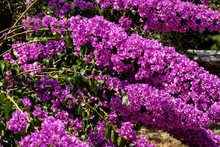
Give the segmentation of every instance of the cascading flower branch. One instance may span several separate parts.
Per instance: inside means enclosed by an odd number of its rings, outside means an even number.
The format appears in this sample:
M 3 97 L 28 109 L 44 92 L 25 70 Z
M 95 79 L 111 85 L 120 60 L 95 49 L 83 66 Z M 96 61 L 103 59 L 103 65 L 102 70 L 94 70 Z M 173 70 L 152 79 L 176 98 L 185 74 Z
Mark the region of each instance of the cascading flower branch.
M 209 125 L 211 121 L 217 121 L 219 120 L 218 116 L 212 117 L 215 102 L 212 100 L 218 100 L 219 95 L 213 95 L 213 93 L 207 93 L 207 87 L 210 91 L 217 90 L 219 86 L 219 78 L 208 73 L 198 66 L 195 62 L 191 61 L 184 56 L 176 53 L 172 47 L 164 47 L 156 41 L 145 39 L 135 34 L 128 36 L 124 30 L 114 23 L 106 21 L 103 17 L 97 16 L 89 19 L 76 16 L 69 19 L 70 26 L 65 29 L 72 31 L 73 42 L 76 47 L 76 52 L 80 52 L 77 48 L 90 42 L 94 48 L 94 52 L 90 54 L 94 55 L 97 64 L 101 67 L 105 67 L 110 71 L 114 71 L 120 74 L 125 74 L 128 80 L 137 84 L 131 85 L 133 88 L 137 86 L 138 89 L 135 90 L 136 94 L 129 89 L 123 89 L 127 92 L 130 105 L 131 111 L 123 112 L 120 99 L 114 103 L 119 105 L 114 105 L 125 119 L 134 123 L 153 124 L 165 130 L 169 130 L 177 126 L 177 128 L 197 128 L 199 129 Z M 142 95 L 142 91 L 154 91 L 155 97 L 151 97 L 146 93 Z M 117 51 L 112 53 L 113 47 L 116 47 Z M 207 82 L 213 86 L 209 87 L 205 86 Z M 161 92 L 157 90 L 157 88 L 165 90 Z M 98 37 L 102 38 L 102 40 L 98 42 Z M 147 112 L 140 112 L 142 108 Z M 207 80 L 205 79 L 216 79 L 213 81 Z M 146 84 L 138 84 L 140 81 Z M 161 93 L 167 93 L 167 95 L 161 95 Z M 138 105 L 135 102 L 141 102 L 143 102 Z M 205 114 L 202 110 L 208 110 Z M 207 94 L 211 96 L 212 98 L 207 97 Z M 199 94 L 204 91 L 204 95 Z M 193 83 L 195 82 L 199 83 L 196 85 Z M 152 86 L 156 89 L 150 87 Z
M 214 11 L 206 6 L 201 4 L 194 4 L 190 2 L 184 2 L 180 0 L 137 0 L 117 0 L 113 1 L 109 0 L 96 0 L 97 5 L 100 3 L 102 10 L 111 6 L 116 10 L 122 9 L 126 9 L 128 10 L 132 9 L 136 10 L 140 17 L 144 19 L 144 22 L 142 23 L 144 31 L 148 31 L 151 29 L 158 31 L 168 32 L 170 31 L 185 32 L 191 29 L 202 32 L 206 29 L 210 31 L 218 31 L 220 28 L 220 18 L 219 20 L 220 13 L 216 10 Z M 203 3 L 208 3 L 209 1 L 202 0 Z

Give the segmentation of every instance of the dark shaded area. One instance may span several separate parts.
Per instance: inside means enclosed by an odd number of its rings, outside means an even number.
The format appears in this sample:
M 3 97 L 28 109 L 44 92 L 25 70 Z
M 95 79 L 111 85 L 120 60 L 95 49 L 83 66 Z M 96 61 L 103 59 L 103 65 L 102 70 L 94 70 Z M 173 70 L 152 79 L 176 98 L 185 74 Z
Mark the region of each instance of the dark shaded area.
M 197 61 L 197 62 L 199 65 L 200 66 L 204 67 L 204 69 L 208 71 L 212 74 L 220 76 L 220 61 Z
M 7 2 L 3 0 L 4 1 L 0 1 L 0 31 L 4 30 L 5 29 L 10 27 L 12 22 L 12 16 L 11 9 L 12 9 L 8 2 Z M 7 45 L 8 44 L 4 43 L 3 44 L 0 48 L 0 54 L 1 54 L 7 50 Z M 0 34 L 1 37 L 3 35 L 1 34 Z

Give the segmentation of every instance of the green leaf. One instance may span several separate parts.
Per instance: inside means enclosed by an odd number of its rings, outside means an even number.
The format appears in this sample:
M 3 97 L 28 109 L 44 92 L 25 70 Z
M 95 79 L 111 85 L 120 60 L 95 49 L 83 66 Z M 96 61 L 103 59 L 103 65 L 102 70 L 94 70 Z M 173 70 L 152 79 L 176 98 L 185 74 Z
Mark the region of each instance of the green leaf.
M 85 111 L 82 111 L 82 118 L 83 120 L 86 116 Z
M 0 106 L 2 106 L 4 101 L 6 98 L 5 94 L 1 93 L 3 94 L 0 94 Z
M 69 48 L 73 48 L 74 46 L 72 38 L 68 35 L 66 35 L 65 37 L 64 35 L 64 40 L 67 45 Z
M 43 64 L 47 67 L 49 66 L 49 59 L 48 58 L 44 58 L 43 60 Z
M 117 139 L 117 145 L 120 147 L 124 147 L 125 142 L 123 138 L 119 137 Z
M 82 68 L 80 71 L 80 74 L 83 76 L 85 74 L 86 70 Z
M 111 131 L 112 127 L 110 125 L 106 125 L 105 130 L 105 135 L 108 140 L 111 138 Z
M 69 77 L 67 77 L 66 80 L 67 83 L 70 84 L 72 83 L 72 79 Z
M 104 80 L 99 80 L 96 85 L 96 88 L 99 88 L 103 83 L 104 85 Z
M 103 9 L 99 9 L 98 12 L 100 16 L 104 16 L 104 10 Z
M 81 102 L 78 106 L 78 113 L 81 117 L 82 115 L 82 110 L 83 112 L 81 104 Z
M 126 95 L 122 97 L 122 105 L 126 104 L 128 107 L 130 104 L 130 102 L 128 100 L 128 96 Z
M 47 41 L 47 37 L 40 37 L 40 42 L 42 45 L 46 45 L 48 40 Z
M 82 130 L 85 131 L 86 126 L 86 122 L 84 120 L 82 123 Z
M 13 104 L 10 102 L 9 102 L 2 108 L 5 110 L 3 110 L 7 119 L 9 119 L 9 115 L 13 109 Z
M 118 134 L 113 130 L 111 130 L 111 139 L 113 144 L 117 145 L 117 139 L 116 141 Z
M 5 64 L 3 63 L 2 62 L 0 68 L 1 66 L 1 74 L 3 74 L 5 69 Z

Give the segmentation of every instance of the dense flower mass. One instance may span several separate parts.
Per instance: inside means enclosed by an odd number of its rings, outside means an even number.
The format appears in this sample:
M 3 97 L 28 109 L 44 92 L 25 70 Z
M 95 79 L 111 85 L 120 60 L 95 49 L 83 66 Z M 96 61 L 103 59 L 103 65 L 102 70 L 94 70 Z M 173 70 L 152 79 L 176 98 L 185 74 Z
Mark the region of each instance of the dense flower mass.
M 212 100 L 218 100 L 219 95 L 216 93 L 220 83 L 219 78 L 210 74 L 199 67 L 197 63 L 191 61 L 184 56 L 174 51 L 174 48 L 170 47 L 164 47 L 156 41 L 145 39 L 133 33 L 130 37 L 116 24 L 107 21 L 102 17 L 97 16 L 90 19 L 78 16 L 69 18 L 70 26 L 64 29 L 71 30 L 76 52 L 80 52 L 77 48 L 90 42 L 94 49 L 93 55 L 95 56 L 96 64 L 101 67 L 105 67 L 110 71 L 125 74 L 130 81 L 137 84 L 131 84 L 124 89 L 127 93 L 130 104 L 130 112 L 135 112 L 130 114 L 129 111 L 124 112 L 120 112 L 126 119 L 134 123 L 153 124 L 157 124 L 158 127 L 172 128 L 175 126 L 179 126 L 179 128 L 199 128 L 209 125 L 211 120 L 218 122 L 219 120 L 219 116 L 213 117 L 213 109 L 215 109 L 214 105 L 219 105 Z M 154 98 L 142 93 L 141 91 L 147 92 L 148 90 L 154 93 L 154 95 L 159 95 Z M 123 106 L 113 105 L 119 112 Z M 102 41 L 97 42 L 97 38 L 95 36 L 103 38 Z M 115 46 L 118 52 L 115 53 L 111 53 Z M 120 104 L 121 102 L 119 98 L 115 104 Z M 140 112 L 141 108 L 144 108 L 146 112 Z M 130 96 L 129 94 L 131 89 L 134 89 L 137 94 L 132 90 Z M 139 80 L 140 81 L 147 84 L 138 84 Z M 165 90 L 166 91 L 158 91 L 157 88 Z M 209 94 L 213 98 L 209 100 Z M 207 93 L 206 90 L 214 92 Z M 138 103 L 139 105 L 135 102 L 140 102 L 140 98 L 142 103 Z M 168 126 L 166 122 L 170 120 Z M 157 87 L 152 89 L 151 86 Z M 114 85 L 119 86 L 118 83 Z M 133 88 L 137 86 L 138 89 Z M 147 117 L 140 117 L 144 115 Z M 43 23 L 42 26 L 46 26 Z M 171 104 L 166 106 L 165 104 Z M 205 113 L 202 111 L 208 111 Z M 164 116 L 161 114 L 167 114 Z M 138 120 L 142 118 L 144 120 Z
M 158 31 L 168 32 L 169 31 L 174 31 L 185 32 L 189 30 L 190 28 L 196 31 L 198 30 L 202 32 L 206 29 L 209 29 L 209 31 L 216 31 L 220 29 L 220 20 L 219 18 L 220 14 L 217 10 L 213 11 L 212 9 L 207 7 L 208 6 L 198 4 L 198 5 L 194 4 L 190 2 L 184 2 L 180 0 L 137 0 L 127 1 L 129 0 L 118 0 L 114 1 L 108 0 L 96 0 L 96 3 L 100 3 L 102 8 L 104 9 L 111 6 L 116 10 L 123 9 L 132 9 L 136 10 L 140 17 L 141 17 L 145 20 L 142 25 L 145 31 L 149 31 L 151 29 Z M 209 1 L 201 1 L 204 3 L 208 3 Z
M 12 114 L 12 118 L 7 122 L 8 129 L 12 131 L 16 134 L 20 132 L 23 132 L 26 128 L 26 127 L 29 122 L 28 118 L 29 114 L 26 111 L 23 113 L 18 110 Z
M 73 136 L 68 135 L 66 130 L 65 129 L 65 125 L 62 121 L 58 119 L 58 120 L 51 116 L 46 118 L 45 118 L 43 123 L 41 125 L 42 130 L 38 131 L 37 130 L 30 135 L 27 136 L 22 139 L 19 143 L 21 146 L 44 146 L 51 145 L 57 147 L 66 147 L 73 146 L 90 147 L 88 146 L 90 145 L 86 144 Z
M 1 79 L 0 91 L 7 90 L 7 95 L 0 93 L 0 114 L 0 128 L 5 120 L 9 130 L 13 131 L 15 135 L 10 135 L 12 140 L 19 138 L 15 143 L 21 146 L 55 146 L 59 147 L 72 146 L 90 146 L 113 147 L 120 146 L 155 147 L 143 134 L 139 139 L 136 131 L 142 125 L 164 130 L 188 146 L 206 146 L 217 147 L 220 143 L 220 135 L 216 135 L 210 130 L 205 128 L 214 122 L 220 122 L 220 78 L 206 71 L 195 62 L 176 52 L 174 47 L 163 46 L 157 41 L 144 38 L 137 34 L 129 33 L 133 30 L 149 31 L 153 30 L 165 32 L 172 31 L 185 32 L 191 29 L 203 32 L 204 30 L 215 31 L 220 29 L 220 13 L 200 4 L 194 4 L 194 0 L 181 1 L 165 0 L 97 0 L 93 3 L 81 0 L 68 3 L 64 0 L 52 0 L 48 3 L 51 10 L 51 15 L 47 15 L 42 12 L 38 14 L 37 18 L 29 17 L 23 20 L 23 27 L 35 31 L 45 30 L 42 36 L 46 34 L 51 37 L 40 37 L 32 44 L 18 41 L 12 45 L 12 49 L 3 55 L 4 61 L 0 68 Z M 0 144 L 9 138 L 1 132 Z M 6 110 L 2 104 L 9 101 L 13 103 L 16 107 L 8 105 Z M 195 2 L 206 4 L 211 0 L 200 0 Z M 91 13 L 88 18 L 84 12 L 89 13 L 93 11 L 103 16 Z M 14 108 L 19 109 L 13 113 L 11 119 L 10 113 L 14 112 Z M 118 19 L 111 19 L 117 13 Z M 26 71 L 20 74 L 18 68 Z M 27 110 L 23 114 L 20 110 Z M 106 20 L 115 20 L 113 22 Z

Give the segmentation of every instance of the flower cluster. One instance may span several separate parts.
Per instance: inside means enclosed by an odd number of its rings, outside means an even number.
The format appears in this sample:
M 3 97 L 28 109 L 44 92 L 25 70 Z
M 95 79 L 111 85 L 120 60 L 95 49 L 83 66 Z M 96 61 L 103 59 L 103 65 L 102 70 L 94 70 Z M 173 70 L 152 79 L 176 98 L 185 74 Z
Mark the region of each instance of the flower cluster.
M 48 117 L 48 113 L 45 111 L 41 109 L 43 108 L 36 106 L 34 106 L 33 116 L 34 114 L 36 117 L 43 118 L 47 118 Z
M 155 145 L 151 142 L 146 140 L 149 140 L 144 136 L 146 135 L 141 135 L 141 138 L 136 140 L 136 141 L 133 142 L 133 144 L 137 147 L 155 147 Z
M 198 5 L 194 4 L 190 2 L 184 2 L 180 0 L 137 0 L 127 1 L 129 0 L 118 0 L 114 1 L 108 0 L 96 0 L 96 3 L 100 3 L 102 9 L 112 6 L 114 10 L 125 9 L 137 9 L 137 13 L 145 20 L 142 24 L 145 31 L 150 31 L 148 30 L 153 29 L 157 31 L 161 31 L 165 32 L 174 31 L 185 32 L 189 30 L 190 28 L 196 31 L 198 30 L 202 32 L 206 29 L 210 31 L 216 31 L 220 29 L 220 22 L 219 18 L 220 14 L 217 10 L 213 11 L 212 9 L 207 7 L 208 6 L 198 4 Z M 201 1 L 204 3 L 210 2 L 209 1 Z
M 12 114 L 12 118 L 7 122 L 8 129 L 12 131 L 16 134 L 20 132 L 23 132 L 26 128 L 26 126 L 29 122 L 28 118 L 29 114 L 26 111 L 23 113 L 18 110 L 16 111 Z
M 129 29 L 131 24 L 132 24 L 132 20 L 129 19 L 124 17 L 123 15 L 119 20 L 119 22 L 120 26 L 126 30 Z
M 68 47 L 65 43 L 63 39 L 59 40 L 61 41 L 54 41 L 56 40 L 50 41 L 49 40 L 45 46 L 40 43 L 35 43 L 31 45 L 30 44 L 26 44 L 23 42 L 19 42 L 19 41 L 12 45 L 12 48 L 16 48 L 13 51 L 13 53 L 16 58 L 16 59 L 13 58 L 12 53 L 11 51 L 10 51 L 3 56 L 4 58 L 4 60 L 8 61 L 11 63 L 16 63 L 22 65 L 20 66 L 24 68 L 24 70 L 30 70 L 39 69 L 43 68 L 37 63 L 42 63 L 42 62 L 44 58 L 48 58 L 48 59 L 55 55 L 57 52 L 61 52 L 64 49 L 68 49 Z M 34 70 L 36 71 L 31 71 L 35 74 L 39 74 L 43 71 L 41 70 Z M 32 62 L 35 61 L 34 63 L 29 63 L 27 62 Z M 30 75 L 27 73 L 23 75 Z
M 124 137 L 128 140 L 132 140 L 131 141 L 136 139 L 136 133 L 133 129 L 132 131 L 133 125 L 131 122 L 125 122 L 123 123 L 122 124 L 121 128 L 116 130 L 116 132 L 118 132 L 120 137 Z
M 35 84 L 37 97 L 40 101 L 50 101 L 51 99 L 51 103 L 55 106 L 61 106 L 59 105 L 65 102 L 63 101 L 67 101 L 67 103 L 71 104 L 76 101 L 76 99 L 70 92 L 71 89 L 72 91 L 72 87 L 68 85 L 67 85 L 65 89 L 64 89 L 60 86 L 59 81 L 52 79 L 48 79 L 48 77 L 47 76 L 43 76 L 43 78 L 39 80 L 39 84 Z M 67 105 L 66 107 L 68 108 L 72 108 L 71 107 Z M 59 99 L 56 99 L 57 98 Z
M 74 5 L 75 3 L 75 7 L 78 7 L 80 9 L 87 9 L 94 8 L 94 6 L 92 2 L 86 2 L 82 0 L 75 0 Z
M 24 106 L 30 109 L 32 105 L 32 102 L 31 104 L 30 99 L 24 98 L 23 99 L 21 98 L 19 99 L 23 102 Z
M 90 145 L 86 144 L 73 136 L 68 135 L 66 130 L 65 129 L 65 125 L 62 121 L 51 116 L 46 118 L 45 118 L 43 123 L 41 125 L 42 130 L 38 131 L 37 130 L 30 135 L 28 135 L 22 139 L 19 143 L 22 146 L 44 146 L 51 145 L 57 147 L 62 147 L 75 146 L 90 147 L 88 146 Z

